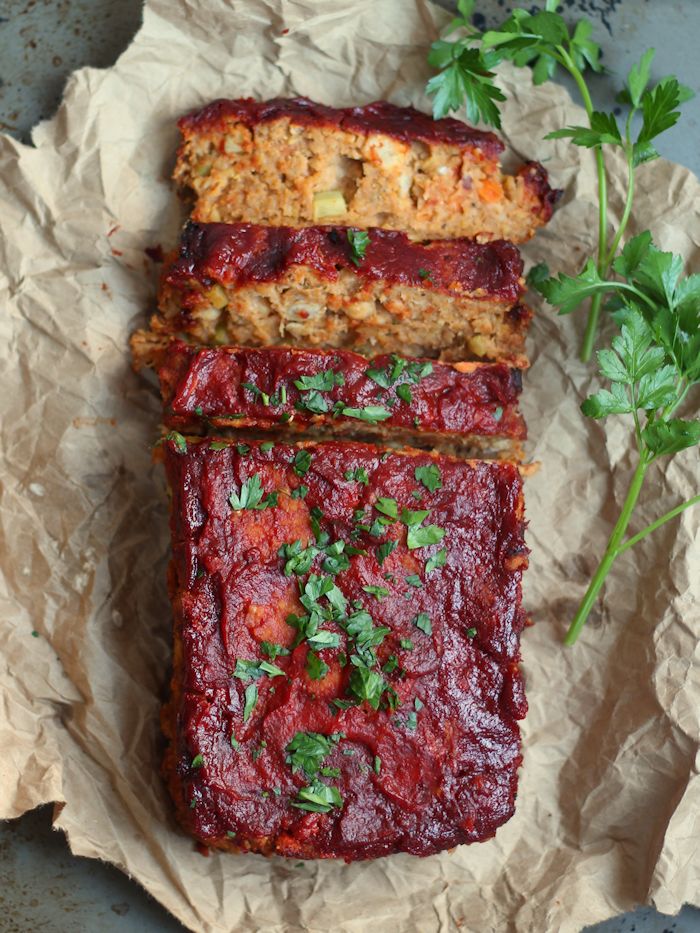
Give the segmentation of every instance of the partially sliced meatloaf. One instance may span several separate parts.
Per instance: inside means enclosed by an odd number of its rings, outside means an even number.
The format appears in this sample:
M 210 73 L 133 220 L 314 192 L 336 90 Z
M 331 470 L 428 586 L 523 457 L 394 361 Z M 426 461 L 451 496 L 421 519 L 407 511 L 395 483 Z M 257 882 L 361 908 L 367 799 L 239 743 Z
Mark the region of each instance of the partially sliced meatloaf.
M 519 639 L 525 620 L 521 604 L 521 575 L 526 564 L 521 477 L 516 466 L 505 462 L 463 461 L 410 450 L 399 452 L 356 443 L 242 445 L 221 440 L 185 440 L 179 435 L 162 446 L 171 499 L 173 554 L 169 583 L 175 618 L 175 647 L 171 697 L 162 719 L 169 744 L 164 770 L 180 822 L 199 842 L 220 848 L 304 858 L 367 859 L 402 851 L 421 856 L 490 837 L 513 814 L 521 755 L 518 722 L 527 711 L 519 667 Z
M 197 348 L 174 339 L 158 354 L 157 367 L 163 401 L 165 427 L 182 432 L 201 432 L 205 427 L 271 432 L 277 437 L 300 432 L 331 435 L 380 436 L 388 442 L 430 447 L 446 442 L 470 454 L 519 458 L 526 428 L 517 406 L 522 383 L 521 372 L 502 363 L 444 363 L 413 359 L 394 354 L 369 359 L 345 350 L 306 350 L 277 347 L 256 349 L 231 347 Z
M 242 224 L 188 224 L 178 252 L 166 263 L 161 282 L 158 316 L 151 321 L 153 334 L 179 334 L 198 343 L 248 345 L 288 344 L 315 347 L 345 347 L 372 354 L 399 348 L 408 355 L 450 358 L 501 358 L 523 360 L 526 331 L 531 315 L 519 302 L 524 290 L 523 263 L 516 246 L 500 241 L 484 244 L 466 239 L 417 244 L 400 232 L 372 229 L 365 231 L 339 227 L 279 228 Z
M 556 194 L 549 186 L 545 170 L 536 161 L 523 164 L 514 175 L 503 174 L 498 161 L 504 145 L 493 133 L 477 130 L 454 118 L 435 120 L 420 111 L 380 101 L 360 107 L 337 109 L 314 103 L 307 98 L 279 99 L 263 102 L 247 99 L 216 101 L 178 121 L 182 137 L 174 177 L 178 184 L 195 195 L 193 219 L 208 222 L 253 222 L 263 224 L 302 226 L 329 222 L 364 227 L 372 226 L 402 230 L 415 238 L 475 237 L 523 242 L 551 217 Z

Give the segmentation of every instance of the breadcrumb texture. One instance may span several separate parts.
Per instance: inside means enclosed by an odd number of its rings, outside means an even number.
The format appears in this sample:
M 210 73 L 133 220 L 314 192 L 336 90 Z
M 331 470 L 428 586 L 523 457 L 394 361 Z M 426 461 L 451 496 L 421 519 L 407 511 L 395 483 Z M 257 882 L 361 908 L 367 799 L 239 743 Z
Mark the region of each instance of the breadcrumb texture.
M 408 355 L 462 359 L 504 359 L 523 366 L 527 327 L 532 313 L 519 301 L 524 291 L 523 264 L 517 248 L 504 241 L 481 243 L 468 239 L 412 243 L 403 233 L 370 228 L 368 232 L 346 227 L 274 228 L 248 224 L 189 224 L 184 230 L 179 250 L 167 259 L 161 279 L 158 314 L 151 321 L 151 333 L 156 337 L 178 334 L 198 343 L 267 346 L 279 344 L 319 347 L 343 347 L 370 354 L 399 348 Z M 351 241 L 359 234 L 367 235 L 361 255 Z
M 451 117 L 437 121 L 412 108 L 404 108 L 382 101 L 355 108 L 335 109 L 302 98 L 261 101 L 246 99 L 216 101 L 178 121 L 182 137 L 173 178 L 182 189 L 194 194 L 193 219 L 206 222 L 237 222 L 243 220 L 262 224 L 304 226 L 326 221 L 364 227 L 373 226 L 407 231 L 415 239 L 473 237 L 524 242 L 549 220 L 558 194 L 550 188 L 544 168 L 537 162 L 527 162 L 512 175 L 502 173 L 498 158 L 504 146 L 493 133 L 478 131 Z
M 209 441 L 164 443 L 163 452 L 170 489 L 173 554 L 169 583 L 176 621 L 172 692 L 162 720 L 169 743 L 164 769 L 180 822 L 199 842 L 219 848 L 303 858 L 367 859 L 402 851 L 423 857 L 457 845 L 489 838 L 513 814 L 521 756 L 518 723 L 527 711 L 519 667 L 519 638 L 525 619 L 521 606 L 521 576 L 528 559 L 523 539 L 522 483 L 516 465 L 481 461 L 465 462 L 414 451 L 388 452 L 374 446 L 345 443 L 237 447 Z M 439 543 L 411 546 L 408 519 L 390 519 L 370 531 L 369 523 L 386 516 L 388 498 L 403 510 L 425 510 L 421 523 L 439 526 L 445 533 Z M 290 757 L 289 745 L 298 733 L 321 735 L 329 744 L 313 775 Z M 296 638 L 300 624 L 288 621 L 320 608 L 327 647 L 316 649 L 314 663 L 308 637 Z M 359 699 L 352 686 L 360 653 L 380 681 L 376 703 Z M 281 547 L 319 545 L 310 567 L 289 571 Z M 254 477 L 269 504 L 263 508 L 232 509 L 231 495 L 240 496 Z M 315 781 L 337 796 L 323 811 L 299 807 Z M 340 570 L 323 563 L 339 541 L 350 558 Z M 326 578 L 335 589 L 310 604 L 308 585 Z M 431 490 L 417 478 L 425 467 L 436 469 L 441 483 Z M 248 676 L 241 668 L 268 660 L 274 644 L 274 667 Z M 375 633 L 362 649 L 360 631 Z M 308 457 L 303 477 L 299 475 L 300 454 Z M 362 469 L 368 481 L 344 476 Z

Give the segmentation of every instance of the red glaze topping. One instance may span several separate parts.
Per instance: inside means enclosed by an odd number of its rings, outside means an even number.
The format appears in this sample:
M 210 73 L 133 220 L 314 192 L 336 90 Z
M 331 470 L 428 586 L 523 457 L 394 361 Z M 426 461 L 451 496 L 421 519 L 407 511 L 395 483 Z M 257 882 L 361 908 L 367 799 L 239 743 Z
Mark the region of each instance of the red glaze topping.
M 232 347 L 196 348 L 175 339 L 161 357 L 158 369 L 167 427 L 183 430 L 203 418 L 216 425 L 274 427 L 291 422 L 297 427 L 348 420 L 361 427 L 364 418 L 343 415 L 344 407 L 379 416 L 369 421 L 387 427 L 462 435 L 482 435 L 525 439 L 525 424 L 516 407 L 522 383 L 521 372 L 502 363 L 460 364 L 464 373 L 445 363 L 384 355 L 370 359 L 346 350 L 321 350 L 278 347 L 258 349 Z
M 300 228 L 259 226 L 251 224 L 189 223 L 183 232 L 179 254 L 166 273 L 164 281 L 176 287 L 186 286 L 193 278 L 205 284 L 216 282 L 238 286 L 279 280 L 290 267 L 296 265 L 309 267 L 325 279 L 336 280 L 341 270 L 349 270 L 362 278 L 424 289 L 451 292 L 482 292 L 485 298 L 516 302 L 524 291 L 521 281 L 523 262 L 517 247 L 505 240 L 480 243 L 467 238 L 419 243 L 411 241 L 402 232 L 373 228 L 368 229 L 369 240 L 364 257 L 355 264 L 347 227 L 320 226 Z
M 393 452 L 362 444 L 235 446 L 207 440 L 199 443 L 165 442 L 164 457 L 172 493 L 173 593 L 180 634 L 174 681 L 177 742 L 170 779 L 184 825 L 202 842 L 229 842 L 295 857 L 369 858 L 400 851 L 426 856 L 457 844 L 489 838 L 513 812 L 521 754 L 517 721 L 527 712 L 517 660 L 524 617 L 520 604 L 521 576 L 527 553 L 523 540 L 522 485 L 515 465 Z M 313 777 L 290 753 L 289 745 L 298 733 L 322 735 L 327 745 Z M 336 798 L 323 813 L 294 807 L 316 779 Z M 290 566 L 283 547 L 297 541 L 300 549 L 314 544 L 307 566 Z M 442 540 L 418 546 L 410 531 L 429 526 Z M 341 547 L 358 549 L 339 565 L 328 558 Z M 277 670 L 258 666 L 272 657 Z M 320 638 L 312 658 L 312 638 Z
M 262 102 L 247 98 L 229 100 L 219 99 L 181 118 L 177 124 L 184 136 L 214 128 L 223 120 L 237 120 L 248 126 L 285 118 L 298 125 L 328 126 L 361 134 L 379 133 L 391 136 L 407 144 L 417 140 L 431 144 L 442 143 L 462 148 L 479 149 L 489 158 L 494 159 L 504 150 L 504 145 L 496 135 L 487 131 L 481 131 L 453 118 L 435 120 L 428 115 L 411 107 L 400 107 L 385 101 L 377 101 L 363 106 L 348 108 L 336 108 L 316 103 L 305 97 L 293 98 L 278 98 Z

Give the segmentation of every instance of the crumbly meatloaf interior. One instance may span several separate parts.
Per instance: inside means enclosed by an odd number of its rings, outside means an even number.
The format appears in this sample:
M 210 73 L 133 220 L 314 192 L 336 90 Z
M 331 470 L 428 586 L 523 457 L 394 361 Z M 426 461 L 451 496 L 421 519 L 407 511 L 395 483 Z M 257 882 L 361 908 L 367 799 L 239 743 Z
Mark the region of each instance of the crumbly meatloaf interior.
M 366 859 L 397 852 L 425 855 L 490 837 L 513 813 L 521 755 L 518 721 L 526 712 L 519 662 L 519 636 L 525 620 L 520 603 L 521 574 L 528 561 L 523 539 L 522 483 L 514 465 L 459 461 L 409 450 L 397 453 L 359 444 L 281 445 L 267 451 L 206 443 L 166 443 L 162 449 L 172 494 L 171 521 L 174 552 L 169 581 L 176 623 L 172 690 L 162 723 L 170 744 L 163 767 L 180 822 L 199 841 L 218 848 L 304 858 Z
M 296 265 L 285 272 L 281 281 L 230 288 L 215 282 L 208 286 L 193 280 L 184 290 L 164 282 L 160 295 L 160 314 L 153 316 L 150 329 L 154 335 L 178 335 L 200 344 L 266 346 L 285 345 L 327 348 L 344 347 L 368 354 L 400 349 L 407 355 L 446 359 L 505 359 L 521 366 L 525 359 L 525 336 L 532 313 L 523 303 L 512 306 L 507 302 L 363 280 L 349 272 L 339 274 L 337 280 L 329 282 L 310 269 Z
M 329 123 L 298 122 L 285 115 L 263 122 L 251 122 L 223 112 L 215 121 L 181 120 L 183 139 L 173 177 L 179 186 L 194 193 L 193 219 L 205 222 L 218 221 L 300 226 L 328 222 L 402 230 L 419 239 L 470 236 L 524 242 L 551 217 L 553 198 L 543 168 L 535 162 L 522 166 L 515 175 L 503 175 L 495 154 L 477 146 L 456 144 L 450 141 L 400 138 L 378 131 L 364 131 Z

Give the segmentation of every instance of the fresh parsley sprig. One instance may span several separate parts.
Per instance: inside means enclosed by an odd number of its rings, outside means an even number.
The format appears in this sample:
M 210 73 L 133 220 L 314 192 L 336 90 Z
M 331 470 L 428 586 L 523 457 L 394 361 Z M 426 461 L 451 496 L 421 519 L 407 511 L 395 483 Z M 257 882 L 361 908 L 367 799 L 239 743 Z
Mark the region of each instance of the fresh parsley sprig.
M 547 0 L 544 11 L 535 14 L 516 8 L 499 28 L 481 34 L 470 22 L 476 0 L 460 0 L 458 7 L 460 15 L 448 25 L 447 36 L 461 28 L 463 36 L 452 41 L 441 39 L 432 45 L 427 61 L 440 72 L 428 82 L 427 91 L 434 99 L 434 116 L 443 117 L 464 105 L 469 119 L 474 122 L 480 120 L 500 128 L 500 118 L 496 102 L 505 97 L 493 82 L 493 67 L 505 59 L 520 67 L 532 66 L 535 85 L 554 77 L 559 67 L 570 74 L 577 86 L 588 118 L 588 125 L 566 127 L 549 134 L 547 139 L 570 138 L 573 144 L 594 150 L 598 185 L 598 238 L 596 268 L 601 279 L 608 275 L 629 220 L 634 194 L 634 174 L 637 166 L 659 157 L 653 141 L 677 122 L 680 114 L 677 107 L 693 94 L 674 78 L 666 77 L 650 87 L 650 73 L 654 50 L 648 50 L 631 70 L 617 101 L 628 108 L 623 130 L 614 114 L 595 110 L 585 75 L 586 71 L 602 72 L 599 47 L 592 39 L 592 25 L 586 20 L 580 20 L 572 30 L 558 12 L 559 0 Z M 629 176 L 627 197 L 620 222 L 614 234 L 609 227 L 605 147 L 622 148 L 627 159 Z M 581 353 L 582 361 L 590 359 L 595 343 L 601 308 L 601 298 L 595 294 L 591 302 Z M 639 113 L 643 119 L 637 135 L 632 132 L 634 118 Z
M 541 280 L 540 291 L 564 313 L 572 311 L 586 297 L 608 298 L 607 306 L 620 329 L 609 347 L 597 353 L 601 376 L 611 384 L 587 398 L 581 406 L 584 414 L 597 420 L 612 415 L 630 415 L 633 421 L 637 463 L 624 503 L 602 558 L 565 638 L 567 645 L 575 643 L 605 579 L 616 559 L 663 524 L 700 501 L 700 495 L 687 499 L 626 540 L 627 529 L 649 468 L 659 459 L 700 444 L 700 421 L 677 418 L 675 413 L 700 380 L 700 275 L 682 276 L 683 258 L 655 248 L 648 231 L 630 240 L 611 265 L 619 278 L 601 279 L 591 259 L 577 277 L 562 275 Z

